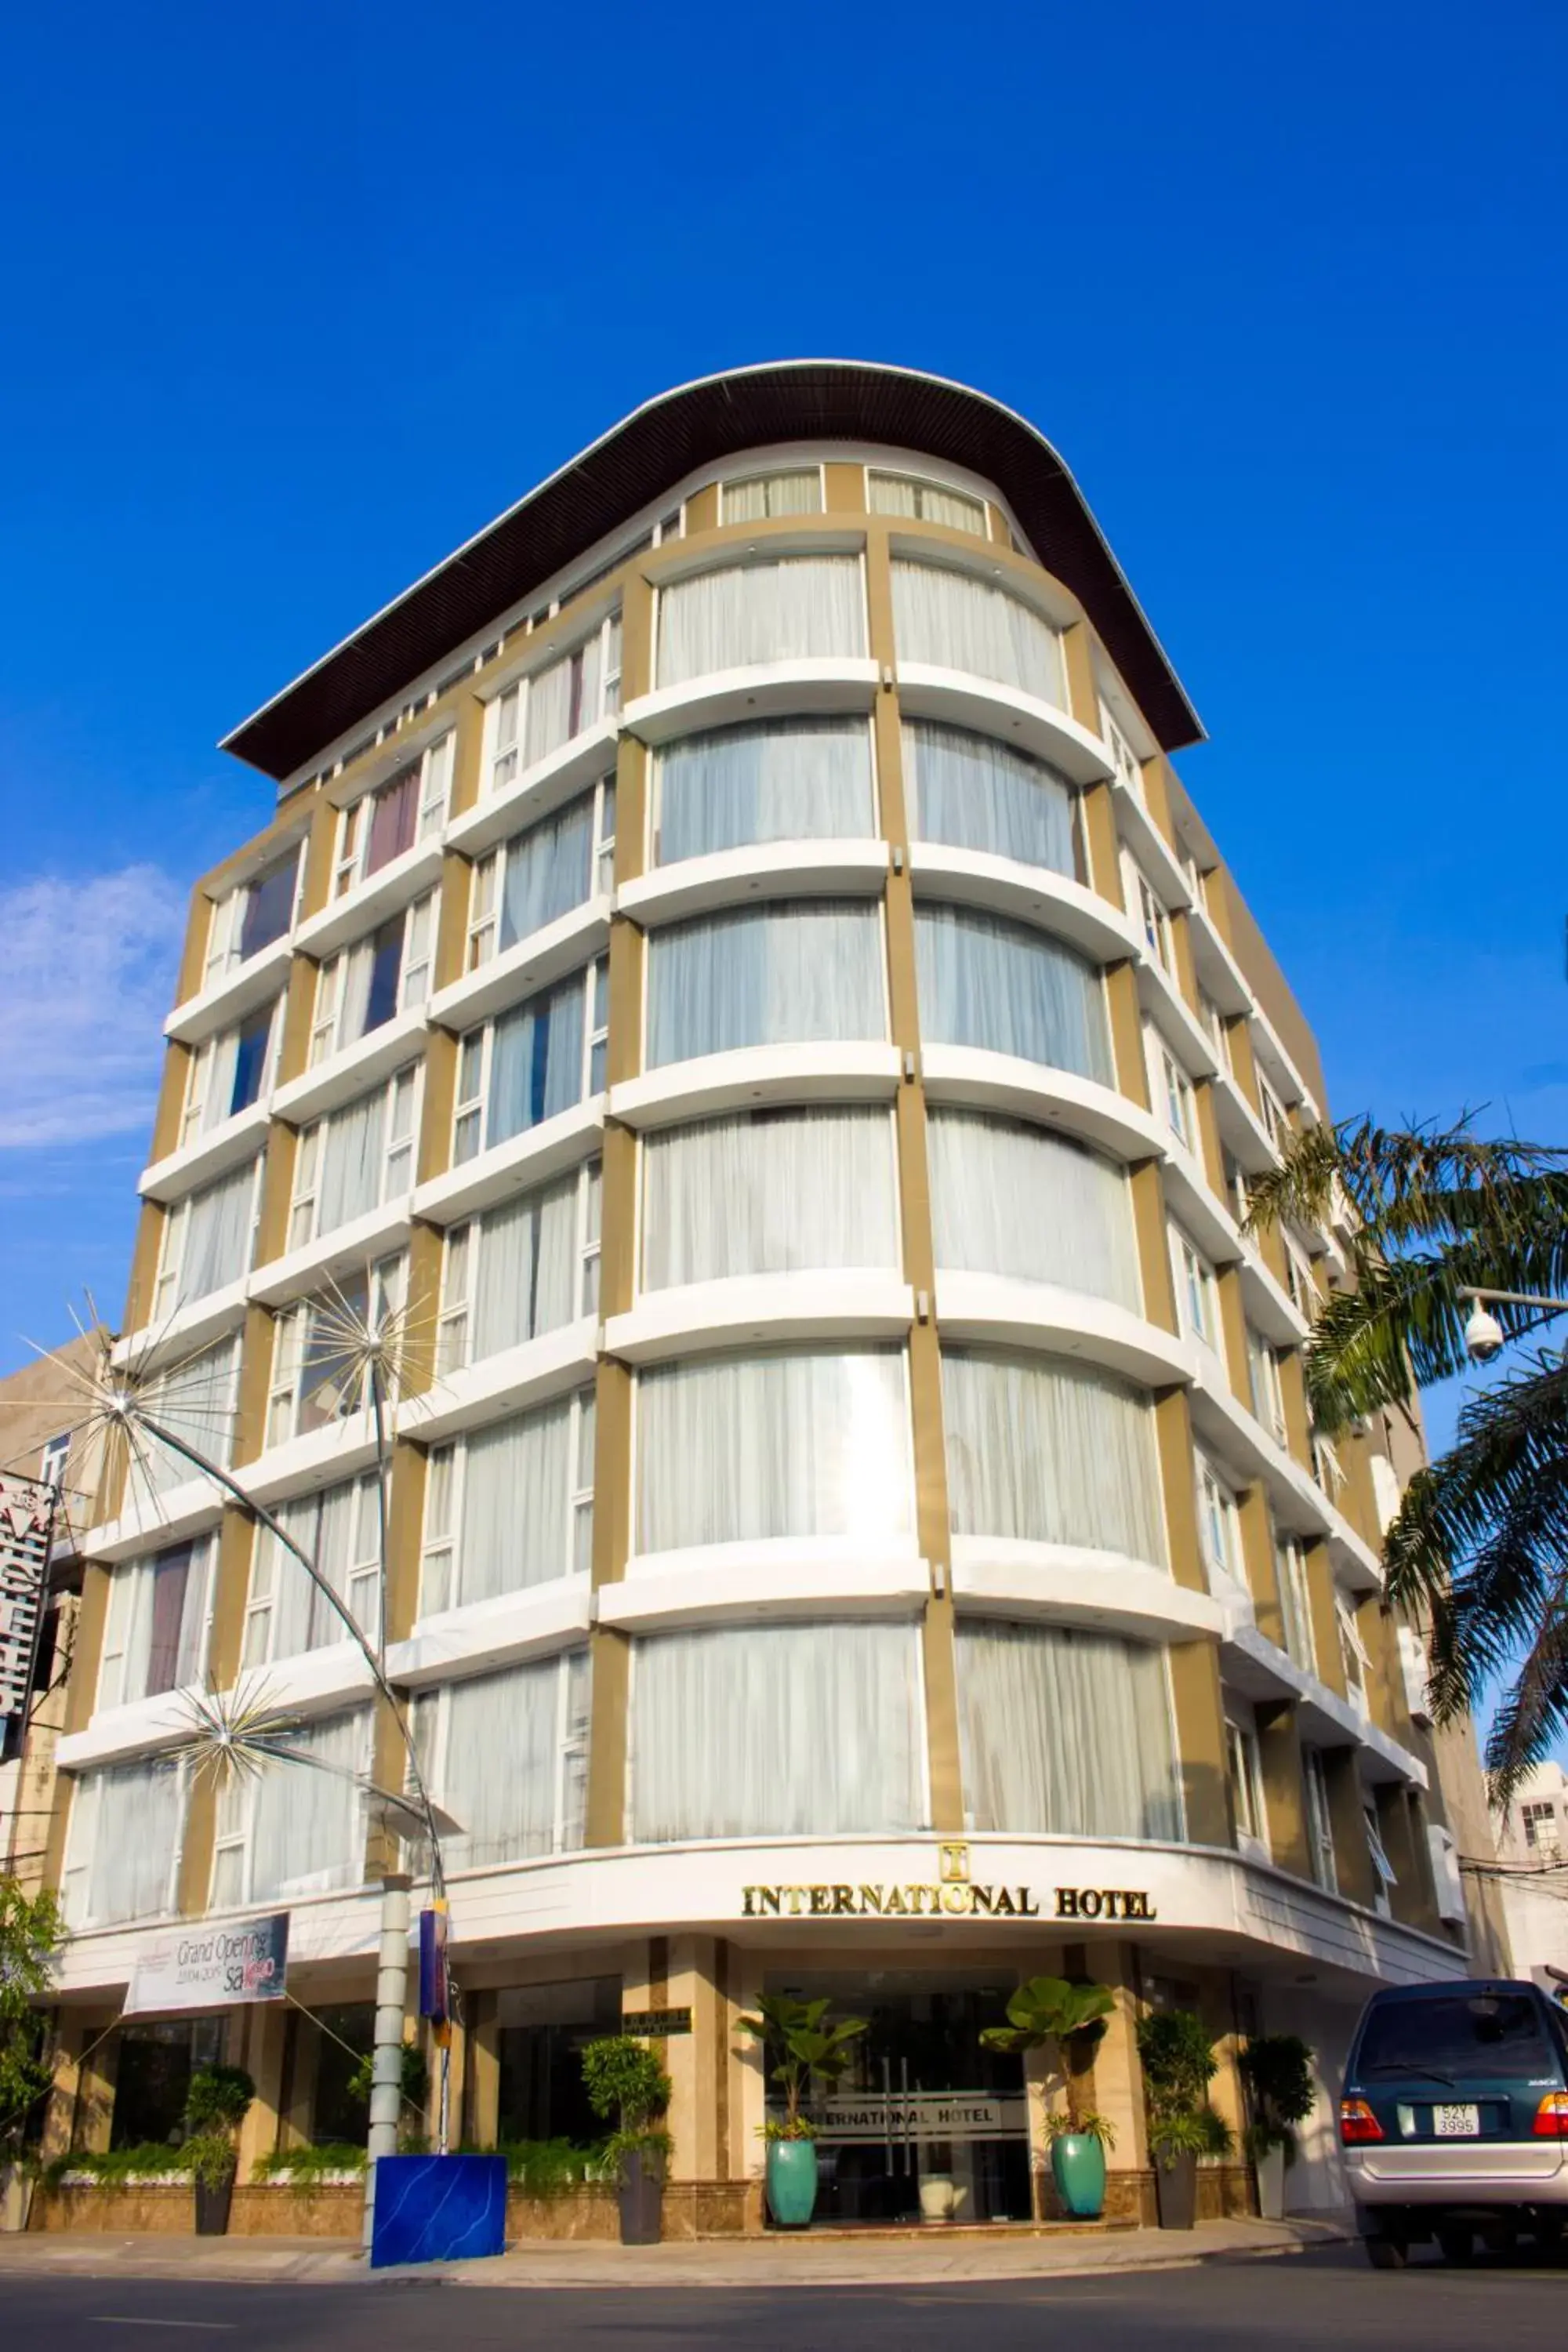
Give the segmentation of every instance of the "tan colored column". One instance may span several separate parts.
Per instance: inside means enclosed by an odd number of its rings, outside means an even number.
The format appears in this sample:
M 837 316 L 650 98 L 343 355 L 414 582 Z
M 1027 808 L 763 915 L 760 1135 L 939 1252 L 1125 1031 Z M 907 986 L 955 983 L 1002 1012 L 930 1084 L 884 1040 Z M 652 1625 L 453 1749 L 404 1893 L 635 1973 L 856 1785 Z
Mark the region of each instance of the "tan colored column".
M 1251 1396 L 1244 1296 L 1240 1270 L 1235 1265 L 1216 1270 L 1226 1370 L 1231 1391 L 1238 1401 L 1251 1410 Z
M 297 952 L 290 960 L 278 1067 L 277 1084 L 283 1085 L 303 1075 L 308 1066 L 310 1031 L 313 1020 L 319 964 L 303 952 Z
M 691 2032 L 664 2039 L 664 2062 L 674 2086 L 668 2118 L 675 2145 L 671 2178 L 689 2181 L 710 2181 L 724 2176 L 724 2160 L 718 2132 L 721 2016 L 715 1977 L 714 1938 L 683 1934 L 670 1938 L 667 1997 L 668 2006 L 691 2010 Z
M 1293 1708 L 1283 1705 L 1272 1710 L 1260 1705 L 1256 1712 L 1260 1767 L 1271 1858 L 1278 1866 L 1303 1879 L 1310 1877 L 1300 1737 Z
M 1319 1540 L 1304 1547 L 1304 1561 L 1319 1679 L 1343 1698 L 1348 1695 L 1335 1604 L 1335 1584 L 1327 1544 Z
M 256 2003 L 241 2012 L 241 2048 L 237 2062 L 252 2075 L 256 2096 L 241 2127 L 238 2147 L 238 2180 L 243 2183 L 253 2179 L 258 2161 L 274 2152 L 279 2144 L 284 2052 L 287 2033 L 287 2013 L 283 2004 Z
M 468 2030 L 467 2058 L 469 2074 L 468 2114 L 474 2140 L 479 2147 L 494 2147 L 499 2128 L 500 2063 L 500 2033 L 497 1997 L 492 1991 L 472 1996 L 476 2012 Z
M 232 1465 L 237 1472 L 253 1462 L 265 1450 L 275 1332 L 274 1318 L 265 1307 L 253 1302 L 246 1309 L 236 1402 Z
M 208 1655 L 208 1680 L 215 1690 L 231 1689 L 239 1675 L 244 1623 L 258 1524 L 238 1506 L 227 1505 L 220 1523 L 215 1578 L 212 1632 Z
M 1206 1640 L 1171 1645 L 1169 1653 L 1187 1840 L 1198 1845 L 1226 1846 L 1235 1844 L 1226 1756 L 1223 1696 L 1216 1644 Z
M 1104 977 L 1117 1085 L 1121 1092 L 1146 1110 L 1151 1108 L 1148 1068 L 1142 1013 L 1133 966 L 1129 962 L 1110 966 Z
M 456 731 L 452 781 L 449 800 L 449 814 L 455 817 L 474 804 L 479 796 L 481 762 L 487 702 L 470 690 L 461 694 L 453 710 Z
M 1368 1906 L 1373 1903 L 1376 1884 L 1368 1846 L 1356 1751 L 1349 1747 L 1321 1751 L 1340 1892 L 1348 1899 Z
M 826 510 L 835 513 L 864 513 L 868 508 L 864 467 L 858 464 L 829 462 L 824 467 Z
M 339 830 L 340 811 L 321 791 L 312 806 L 304 857 L 304 871 L 299 910 L 303 920 L 321 911 L 329 904 Z
M 144 1200 L 139 1211 L 127 1292 L 125 1328 L 128 1332 L 142 1331 L 151 1319 L 155 1285 L 168 1211 L 160 1203 Z

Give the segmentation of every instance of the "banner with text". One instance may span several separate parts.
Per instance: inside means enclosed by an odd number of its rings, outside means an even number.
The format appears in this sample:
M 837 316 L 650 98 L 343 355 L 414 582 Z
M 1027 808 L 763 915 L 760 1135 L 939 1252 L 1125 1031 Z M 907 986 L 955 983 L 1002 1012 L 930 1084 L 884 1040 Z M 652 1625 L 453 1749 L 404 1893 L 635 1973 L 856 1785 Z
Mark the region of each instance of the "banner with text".
M 138 1958 L 124 2004 L 124 2013 L 176 2012 L 283 1998 L 285 1993 L 289 1915 L 283 1912 L 236 1926 L 167 1934 L 143 1948 Z

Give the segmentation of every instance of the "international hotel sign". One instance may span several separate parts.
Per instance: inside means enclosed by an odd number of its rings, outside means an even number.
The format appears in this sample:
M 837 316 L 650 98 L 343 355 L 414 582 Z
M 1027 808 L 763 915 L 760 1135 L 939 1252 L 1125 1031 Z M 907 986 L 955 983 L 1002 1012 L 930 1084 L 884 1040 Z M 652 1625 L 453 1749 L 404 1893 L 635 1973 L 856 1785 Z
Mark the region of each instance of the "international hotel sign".
M 1152 1922 L 1159 1916 L 1144 1889 L 1058 1885 L 1045 1891 L 1044 1905 L 1030 1885 L 986 1884 L 971 1879 L 968 1845 L 954 1842 L 939 1847 L 939 1875 L 937 1881 L 756 1885 L 742 1886 L 742 1918 L 947 1917 L 1037 1919 L 1079 1922 Z

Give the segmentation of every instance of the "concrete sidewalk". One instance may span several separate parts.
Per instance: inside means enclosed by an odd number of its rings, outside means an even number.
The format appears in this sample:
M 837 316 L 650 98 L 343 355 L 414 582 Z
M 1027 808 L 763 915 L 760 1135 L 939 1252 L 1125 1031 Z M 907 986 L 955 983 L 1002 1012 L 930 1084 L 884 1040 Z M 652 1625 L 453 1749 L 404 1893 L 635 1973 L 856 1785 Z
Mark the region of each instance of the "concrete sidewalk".
M 1342 2241 L 1349 2231 L 1337 2222 L 1234 2221 L 1205 2224 L 1187 2233 L 1135 2229 L 1105 2234 L 1010 2235 L 856 2240 L 848 2235 L 664 2244 L 647 2248 L 536 2241 L 517 2243 L 501 2256 L 472 2263 L 370 2273 L 358 2252 L 340 2242 L 291 2238 L 130 2237 L 80 2231 L 0 2236 L 0 2286 L 7 2277 L 104 2276 L 325 2285 L 404 2280 L 463 2286 L 627 2289 L 715 2287 L 731 2291 L 795 2286 L 940 2286 L 1192 2266 L 1195 2263 L 1288 2254 Z

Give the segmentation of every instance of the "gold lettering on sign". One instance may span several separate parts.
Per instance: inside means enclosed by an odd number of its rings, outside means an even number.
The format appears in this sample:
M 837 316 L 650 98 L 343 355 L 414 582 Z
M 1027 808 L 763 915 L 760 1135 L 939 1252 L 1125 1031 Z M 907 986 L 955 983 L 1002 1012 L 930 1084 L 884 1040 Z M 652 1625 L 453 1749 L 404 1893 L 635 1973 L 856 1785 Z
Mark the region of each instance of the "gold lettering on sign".
M 943 1848 L 943 1875 L 939 1883 L 745 1886 L 742 1890 L 742 1917 L 885 1917 L 1035 1919 L 1042 1914 L 1028 1885 L 1006 1886 L 971 1883 L 966 1875 L 948 1873 L 945 1858 L 949 1853 L 968 1855 L 968 1847 Z M 1055 1918 L 1082 1922 L 1152 1922 L 1159 1916 L 1144 1890 L 1059 1886 L 1055 1889 Z
M 939 1846 L 939 1874 L 943 1883 L 966 1882 L 970 1879 L 970 1849 L 966 1843 L 944 1843 Z

